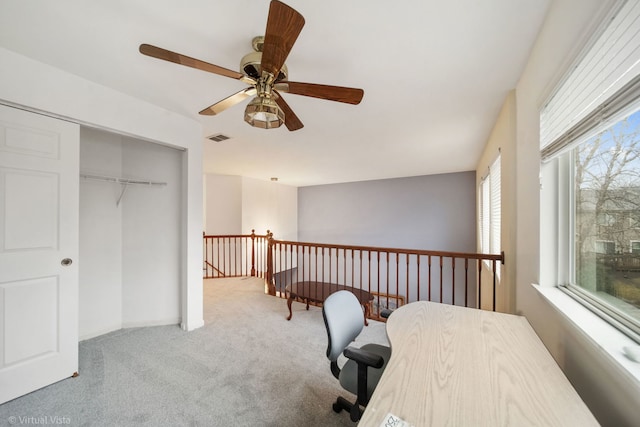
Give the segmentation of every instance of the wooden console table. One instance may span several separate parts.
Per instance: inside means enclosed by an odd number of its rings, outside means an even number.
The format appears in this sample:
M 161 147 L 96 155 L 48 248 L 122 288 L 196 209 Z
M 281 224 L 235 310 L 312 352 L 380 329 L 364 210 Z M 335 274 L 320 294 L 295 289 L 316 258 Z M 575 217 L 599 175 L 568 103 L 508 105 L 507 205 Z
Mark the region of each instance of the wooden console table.
M 326 298 L 331 294 L 340 290 L 346 290 L 352 292 L 357 298 L 364 309 L 364 324 L 368 325 L 367 319 L 370 313 L 370 305 L 374 298 L 370 292 L 349 286 L 335 284 L 331 283 L 311 281 L 304 281 L 288 284 L 285 288 L 287 299 L 287 304 L 289 311 L 288 321 L 292 318 L 292 303 L 294 299 L 299 299 L 306 302 L 306 308 L 308 311 L 310 302 L 322 304 Z
M 389 412 L 414 426 L 581 426 L 598 426 L 597 422 L 525 318 L 519 316 L 428 302 L 416 302 L 400 307 L 390 316 L 386 325 L 387 333 L 392 349 L 392 355 L 359 424 L 360 427 L 379 427 Z

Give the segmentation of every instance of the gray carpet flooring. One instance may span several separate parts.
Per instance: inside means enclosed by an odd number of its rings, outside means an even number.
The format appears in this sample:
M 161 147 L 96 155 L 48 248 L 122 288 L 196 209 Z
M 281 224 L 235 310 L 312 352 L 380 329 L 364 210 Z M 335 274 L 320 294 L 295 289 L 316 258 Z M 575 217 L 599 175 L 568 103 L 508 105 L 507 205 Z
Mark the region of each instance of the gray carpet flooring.
M 285 300 L 264 294 L 264 282 L 256 278 L 204 280 L 205 327 L 186 333 L 176 326 L 168 326 L 124 329 L 81 342 L 79 347 L 80 375 L 54 384 L 0 406 L 0 425 L 57 424 L 82 426 L 354 426 L 346 413 L 335 414 L 330 406 L 337 396 L 354 397 L 341 389 L 331 374 L 325 354 L 327 339 L 320 308 L 312 307 L 307 312 L 303 304 L 295 303 L 292 321 L 286 321 L 287 310 Z M 363 344 L 368 342 L 387 343 L 384 324 L 372 320 L 357 341 Z

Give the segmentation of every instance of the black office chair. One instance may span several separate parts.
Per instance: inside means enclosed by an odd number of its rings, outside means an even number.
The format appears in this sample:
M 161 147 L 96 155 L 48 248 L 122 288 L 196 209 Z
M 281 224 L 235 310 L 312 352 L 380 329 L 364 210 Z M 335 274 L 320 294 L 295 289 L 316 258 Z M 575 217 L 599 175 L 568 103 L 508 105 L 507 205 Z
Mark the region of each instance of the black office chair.
M 362 307 L 354 294 L 345 290 L 332 293 L 324 302 L 322 312 L 328 335 L 328 345 L 326 354 L 330 362 L 331 372 L 339 380 L 342 387 L 357 396 L 357 400 L 353 403 L 340 396 L 333 405 L 334 411 L 338 413 L 343 409 L 349 411 L 351 420 L 355 422 L 359 420 L 364 410 L 360 408 L 366 406 L 382 374 L 391 354 L 391 348 L 376 344 L 366 344 L 359 348 L 349 346 L 362 331 L 364 324 L 364 316 Z M 349 359 L 340 369 L 337 362 L 340 353 Z

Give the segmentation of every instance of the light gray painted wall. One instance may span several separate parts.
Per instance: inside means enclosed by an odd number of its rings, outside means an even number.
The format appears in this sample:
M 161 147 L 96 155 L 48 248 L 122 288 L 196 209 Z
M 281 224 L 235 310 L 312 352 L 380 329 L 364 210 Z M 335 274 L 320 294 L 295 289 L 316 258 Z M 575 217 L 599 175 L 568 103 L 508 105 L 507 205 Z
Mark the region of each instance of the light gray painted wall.
M 300 241 L 435 250 L 475 252 L 476 242 L 475 171 L 455 173 L 304 187 L 298 188 L 298 236 Z

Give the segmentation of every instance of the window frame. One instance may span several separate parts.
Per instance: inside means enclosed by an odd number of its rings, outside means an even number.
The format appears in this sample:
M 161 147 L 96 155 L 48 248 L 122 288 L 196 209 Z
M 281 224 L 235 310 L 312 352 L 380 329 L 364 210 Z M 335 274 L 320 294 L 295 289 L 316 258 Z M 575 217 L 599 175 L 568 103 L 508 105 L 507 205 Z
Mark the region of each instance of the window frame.
M 558 273 L 554 279 L 552 285 L 557 287 L 605 321 L 620 331 L 635 342 L 640 344 L 640 320 L 628 315 L 614 304 L 614 300 L 622 301 L 613 296 L 609 297 L 599 298 L 577 284 L 576 273 L 575 220 L 576 216 L 575 195 L 575 159 L 574 148 L 587 141 L 591 135 L 578 138 L 572 143 L 569 150 L 565 150 L 552 158 L 546 166 L 543 162 L 541 169 L 541 175 L 550 174 L 549 168 L 554 168 L 555 195 L 557 202 L 555 209 L 555 219 L 558 235 L 564 235 L 566 238 L 561 238 L 555 248 L 558 261 Z M 634 102 L 636 113 L 640 114 L 640 97 Z M 541 215 L 545 215 L 544 208 L 541 202 Z M 617 250 L 617 243 L 613 242 Z
M 640 33 L 637 29 L 637 23 L 640 19 L 640 3 L 623 0 L 617 0 L 609 13 L 540 110 L 541 197 L 540 202 L 540 285 L 561 289 L 636 342 L 640 344 L 640 321 L 632 304 L 628 312 L 633 313 L 633 318 L 616 308 L 628 305 L 622 300 L 603 292 L 598 294 L 599 299 L 588 289 L 584 289 L 576 285 L 577 248 L 575 243 L 576 235 L 576 202 L 574 148 L 585 142 L 602 131 L 640 110 L 640 48 Z M 625 250 L 623 243 L 615 245 L 621 250 Z

